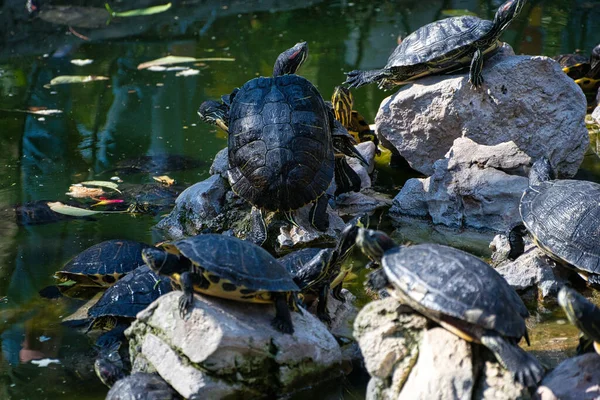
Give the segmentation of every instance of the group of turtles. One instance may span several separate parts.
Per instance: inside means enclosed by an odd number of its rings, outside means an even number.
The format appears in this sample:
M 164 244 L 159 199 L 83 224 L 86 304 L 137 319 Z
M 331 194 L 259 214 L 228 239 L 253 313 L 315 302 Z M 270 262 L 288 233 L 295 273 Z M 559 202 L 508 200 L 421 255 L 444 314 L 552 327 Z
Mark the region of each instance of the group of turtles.
M 293 312 L 303 313 L 306 306 L 316 301 L 317 317 L 327 324 L 331 319 L 326 307 L 329 296 L 342 301 L 341 288 L 348 271 L 343 265 L 355 245 L 371 260 L 370 267 L 383 267 L 370 275 L 368 285 L 377 290 L 385 289 L 400 302 L 467 341 L 483 344 L 523 386 L 534 387 L 544 375 L 543 365 L 517 345 L 522 338 L 530 343 L 525 320 L 529 314 L 522 300 L 498 272 L 479 258 L 451 247 L 433 244 L 399 246 L 382 231 L 369 230 L 356 220 L 347 225 L 335 247 L 302 249 L 278 259 L 261 247 L 268 236 L 263 213 L 278 212 L 294 224 L 294 211 L 311 203 L 310 222 L 317 230 L 329 229 L 327 189 L 335 178 L 337 194 L 360 189 L 360 178 L 348 164 L 346 156 L 366 162 L 353 146 L 359 141 L 378 141 L 361 115 L 354 109 L 350 88 L 377 82 L 384 90 L 427 75 L 450 72 L 469 66 L 469 81 L 475 89 L 483 85 L 482 68 L 484 59 L 502 44 L 498 38 L 523 7 L 525 0 L 510 0 L 500 6 L 492 22 L 469 16 L 450 18 L 428 24 L 404 39 L 381 70 L 348 72 L 345 86 L 336 87 L 331 102 L 326 102 L 312 83 L 296 73 L 308 55 L 307 43 L 300 43 L 280 54 L 275 63 L 272 77 L 255 78 L 216 101 L 205 101 L 198 110 L 201 119 L 228 132 L 229 182 L 234 193 L 252 205 L 252 227 L 246 241 L 229 235 L 203 234 L 154 246 L 138 242 L 119 240 L 104 241 L 82 252 L 57 273 L 60 292 L 74 297 L 88 291 L 103 293 L 81 322 L 89 330 L 105 330 L 95 342 L 100 354 L 95 367 L 102 380 L 110 386 L 125 374 L 126 362 L 118 353 L 127 326 L 139 311 L 171 289 L 180 290 L 179 315 L 184 319 L 194 307 L 194 293 L 253 303 L 273 303 L 275 310 L 272 327 L 283 334 L 294 334 Z M 579 272 L 592 285 L 600 285 L 600 248 L 595 240 L 600 235 L 600 185 L 591 182 L 555 179 L 549 161 L 541 158 L 531 169 L 529 187 L 523 195 L 520 207 L 523 224 L 510 231 L 511 258 L 523 252 L 522 236 L 527 232 L 549 256 Z M 600 309 L 567 286 L 560 291 L 559 300 L 569 319 L 582 331 L 594 348 L 600 350 Z M 588 73 L 599 65 L 592 60 Z

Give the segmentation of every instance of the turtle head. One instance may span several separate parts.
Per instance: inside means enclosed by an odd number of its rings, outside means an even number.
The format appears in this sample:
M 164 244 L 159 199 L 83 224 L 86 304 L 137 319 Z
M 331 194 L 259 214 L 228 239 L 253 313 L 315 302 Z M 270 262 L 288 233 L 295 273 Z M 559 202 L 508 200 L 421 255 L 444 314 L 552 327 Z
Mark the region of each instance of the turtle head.
M 225 131 L 228 132 L 228 108 L 226 105 L 213 100 L 207 100 L 202 103 L 199 108 L 197 112 L 201 120 L 206 123 L 218 126 Z
M 397 245 L 388 235 L 381 231 L 371 230 L 370 229 L 358 228 L 356 243 L 363 253 L 372 260 L 378 262 L 381 260 L 386 251 L 397 246 Z
M 142 250 L 142 258 L 151 270 L 157 274 L 164 275 L 170 275 L 181 272 L 184 268 L 179 256 L 167 252 L 157 248 L 147 248 Z
M 109 388 L 113 386 L 115 382 L 125 377 L 123 369 L 111 362 L 107 358 L 101 357 L 95 360 L 94 369 L 99 379 Z
M 357 238 L 360 227 L 354 224 L 350 224 L 345 227 L 341 234 L 340 241 L 337 248 L 337 256 L 342 262 L 348 255 L 356 243 Z
M 273 77 L 282 76 L 288 74 L 295 74 L 306 59 L 308 55 L 308 46 L 306 42 L 296 43 L 295 46 L 281 53 L 276 60 L 273 71 Z
M 584 316 L 587 310 L 592 310 L 595 306 L 573 289 L 566 286 L 563 286 L 559 292 L 558 297 L 558 301 L 571 323 L 583 331 L 586 329 L 582 329 L 582 325 L 585 319 Z
M 520 12 L 526 0 L 508 0 L 499 7 L 495 15 L 494 22 L 494 26 L 497 31 L 501 32 L 505 30 L 511 22 Z
M 534 186 L 538 185 L 542 182 L 550 180 L 556 179 L 555 173 L 549 161 L 546 157 L 543 157 L 534 162 L 529 174 L 529 186 Z
M 345 126 L 349 126 L 351 118 L 353 106 L 353 97 L 349 89 L 345 87 L 341 86 L 336 86 L 332 95 L 332 103 L 335 114 L 335 118 L 339 121 Z

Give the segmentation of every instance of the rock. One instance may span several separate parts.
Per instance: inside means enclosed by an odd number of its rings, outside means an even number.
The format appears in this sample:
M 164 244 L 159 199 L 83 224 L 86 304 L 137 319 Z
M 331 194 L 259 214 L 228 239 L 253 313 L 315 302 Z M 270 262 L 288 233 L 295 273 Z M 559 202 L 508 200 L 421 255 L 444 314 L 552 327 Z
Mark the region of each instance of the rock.
M 537 390 L 537 395 L 540 400 L 567 400 L 600 399 L 600 360 L 600 356 L 595 353 L 590 353 L 565 360 L 544 378 Z
M 435 162 L 432 176 L 425 179 L 413 178 L 409 180 L 393 201 L 390 211 L 392 218 L 403 215 L 423 218 L 430 217 L 433 223 L 460 229 L 466 228 L 473 229 L 492 230 L 504 232 L 521 221 L 518 207 L 522 194 L 528 185 L 528 178 L 516 174 L 525 175 L 524 167 L 530 164 L 531 159 L 512 142 L 502 143 L 492 146 L 479 145 L 468 138 L 457 138 L 445 157 Z
M 368 166 L 363 165 L 363 164 L 359 159 L 352 157 L 347 157 L 346 155 L 346 160 L 349 165 L 357 174 L 361 180 L 361 190 L 366 188 L 370 188 L 372 184 L 371 178 L 370 178 L 368 170 Z M 357 193 L 355 192 L 349 192 L 352 193 Z
M 135 373 L 117 381 L 109 391 L 105 400 L 139 400 L 143 399 L 152 400 L 176 400 L 181 398 L 159 375 L 152 373 Z
M 205 296 L 195 295 L 194 306 L 187 319 L 180 319 L 178 308 L 179 292 L 173 292 L 161 297 L 141 313 L 126 333 L 130 341 L 130 350 L 134 372 L 144 368 L 150 372 L 155 371 L 173 387 L 182 397 L 216 398 L 233 397 L 247 398 L 280 395 L 310 385 L 341 376 L 341 351 L 335 339 L 318 319 L 309 313 L 291 313 L 295 331 L 294 335 L 285 335 L 273 329 L 270 324 L 275 312 L 274 306 L 238 302 Z
M 335 209 L 339 215 L 344 216 L 350 215 L 351 216 L 359 215 L 367 213 L 372 213 L 376 210 L 381 208 L 388 207 L 393 203 L 389 196 L 375 191 L 371 189 L 364 189 L 359 192 L 355 192 L 343 193 L 336 198 L 335 205 Z
M 559 289 L 566 283 L 560 271 L 558 271 L 555 263 L 549 258 L 534 243 L 528 243 L 525 248 L 525 252 L 514 261 L 508 260 L 507 257 L 510 247 L 507 239 L 505 235 L 497 235 L 489 246 L 495 251 L 492 255 L 496 269 L 507 281 L 514 289 L 521 293 L 529 290 L 533 290 L 534 298 L 544 306 L 556 303 Z
M 532 398 L 527 388 L 515 381 L 512 377 L 510 372 L 502 368 L 497 363 L 486 361 L 482 373 L 475 390 L 473 399 L 490 400 L 529 400 Z
M 157 228 L 165 230 L 172 239 L 179 239 L 188 236 L 196 235 L 205 229 L 216 230 L 222 230 L 222 222 L 219 216 L 224 208 L 226 195 L 229 188 L 227 181 L 218 175 L 213 175 L 203 181 L 190 186 L 179 195 L 176 200 L 174 209 L 156 225 Z
M 456 138 L 466 137 L 480 145 L 492 146 L 505 142 L 513 142 L 519 150 L 534 159 L 547 155 L 561 176 L 573 176 L 577 171 L 588 146 L 589 138 L 584 122 L 586 111 L 586 99 L 580 89 L 560 68 L 559 64 L 545 56 L 516 56 L 506 44 L 503 49 L 484 63 L 483 76 L 485 80 L 483 88 L 474 91 L 468 82 L 468 73 L 453 75 L 430 76 L 401 87 L 396 93 L 383 101 L 376 118 L 377 134 L 406 160 L 412 168 L 426 175 L 434 175 L 434 163 L 450 150 Z M 544 76 L 544 85 L 539 84 L 539 76 Z
M 212 175 L 219 175 L 227 180 L 227 172 L 229 168 L 228 152 L 228 148 L 224 148 L 218 152 L 215 156 L 212 164 L 208 172 Z
M 398 400 L 436 399 L 471 399 L 475 378 L 470 344 L 444 329 L 439 327 L 425 331 L 419 345 L 419 354 L 417 362 L 402 389 Z
M 593 111 L 591 115 L 593 120 L 596 122 L 594 123 L 600 124 L 600 106 L 597 106 Z M 600 89 L 599 91 L 598 100 L 597 100 L 599 103 L 600 105 Z
M 365 159 L 368 162 L 367 169 L 368 174 L 372 174 L 374 170 L 375 166 L 375 159 L 377 148 L 375 144 L 370 141 L 360 143 L 355 146 L 359 152 Z

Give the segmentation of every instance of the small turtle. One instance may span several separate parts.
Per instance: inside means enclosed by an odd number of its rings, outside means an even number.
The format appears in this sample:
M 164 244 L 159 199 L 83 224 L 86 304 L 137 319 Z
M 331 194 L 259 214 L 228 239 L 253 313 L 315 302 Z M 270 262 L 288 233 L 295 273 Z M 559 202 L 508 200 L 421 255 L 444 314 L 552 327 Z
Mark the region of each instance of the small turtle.
M 193 293 L 196 292 L 222 298 L 254 303 L 275 303 L 276 315 L 272 323 L 275 328 L 284 333 L 293 333 L 293 326 L 289 308 L 298 311 L 296 300 L 299 289 L 289 272 L 268 252 L 255 244 L 229 236 L 213 234 L 203 234 L 186 239 L 161 244 L 159 248 L 150 248 L 142 250 L 142 256 L 149 267 L 158 274 L 169 276 L 184 291 L 179 301 L 179 311 L 183 318 L 193 305 Z
M 349 225 L 343 231 L 338 245 L 334 248 L 323 249 L 319 248 L 307 248 L 296 251 L 277 260 L 293 275 L 294 281 L 300 289 L 305 302 L 309 303 L 318 298 L 317 315 L 323 322 L 330 322 L 331 319 L 327 311 L 327 302 L 330 289 L 334 298 L 342 302 L 346 300 L 341 294 L 343 279 L 349 271 L 342 271 L 342 266 L 353 248 L 358 227 L 354 225 Z M 344 277 L 338 277 L 343 273 Z M 336 281 L 335 286 L 331 284 Z
M 173 186 L 169 186 L 158 183 L 149 183 L 151 184 L 133 185 L 126 185 L 122 187 L 121 191 L 126 200 L 126 204 L 128 204 L 128 211 L 136 213 L 151 214 L 155 215 L 161 212 L 171 208 L 175 205 L 175 201 L 177 197 L 181 192 L 180 188 Z
M 574 80 L 584 77 L 589 71 L 591 66 L 590 65 L 588 57 L 580 53 L 575 53 L 567 54 L 563 54 L 553 57 L 554 60 L 559 63 L 559 64 L 563 70 L 568 76 Z
M 357 244 L 368 257 L 380 263 L 383 269 L 371 274 L 371 284 L 377 290 L 387 286 L 391 294 L 401 302 L 465 340 L 482 344 L 492 352 L 503 366 L 513 373 L 517 381 L 526 386 L 534 386 L 542 377 L 543 369 L 537 360 L 517 345 L 523 336 L 529 345 L 527 329 L 524 318 L 529 316 L 527 309 L 518 295 L 498 272 L 477 257 L 451 247 L 434 244 L 423 244 L 411 246 L 398 246 L 383 232 L 358 228 Z
M 350 89 L 340 86 L 336 86 L 332 95 L 331 103 L 334 110 L 336 119 L 354 136 L 357 141 L 361 143 L 371 141 L 372 141 L 378 149 L 379 141 L 375 133 L 362 115 L 357 111 L 353 109 L 354 104 L 354 100 Z M 381 152 L 377 149 L 378 155 Z
M 522 195 L 519 208 L 523 224 L 512 229 L 509 236 L 511 248 L 508 258 L 515 259 L 524 251 L 523 236 L 528 231 L 538 246 L 552 259 L 576 271 L 592 285 L 600 286 L 600 245 L 597 240 L 600 235 L 600 184 L 589 181 L 554 179 L 555 175 L 549 160 L 544 157 L 533 164 L 529 176 L 529 186 Z
M 596 95 L 600 86 L 600 43 L 592 51 L 589 59 L 583 55 L 578 53 L 561 55 L 554 58 L 561 66 L 566 74 L 574 80 L 576 84 L 580 87 L 586 96 L 588 105 L 588 109 L 596 106 Z
M 52 210 L 48 205 L 49 200 L 39 200 L 37 201 L 29 202 L 22 204 L 18 204 L 14 206 L 17 224 L 22 226 L 47 224 L 72 219 L 83 219 L 91 221 L 95 219 L 88 217 L 76 217 L 58 213 Z M 73 201 L 65 201 L 64 204 L 76 207 L 81 207 L 81 204 Z
M 145 265 L 141 255 L 142 250 L 151 247 L 150 245 L 132 240 L 108 240 L 92 246 L 82 252 L 69 261 L 61 270 L 56 272 L 55 275 L 59 282 L 64 283 L 68 281 L 74 281 L 77 286 L 84 287 L 108 287 L 112 285 L 125 275 L 140 266 Z
M 600 355 L 600 308 L 588 300 L 573 289 L 565 286 L 559 291 L 558 298 L 558 302 L 566 314 L 570 322 L 582 332 L 583 337 L 577 350 L 579 354 L 583 353 L 588 341 L 592 341 L 594 350 Z
M 387 90 L 424 76 L 454 71 L 470 65 L 469 82 L 475 87 L 481 86 L 483 82 L 482 72 L 484 56 L 488 55 L 501 46 L 499 37 L 521 10 L 527 0 L 509 0 L 499 7 L 493 21 L 485 20 L 472 16 L 452 17 L 431 23 L 420 28 L 407 37 L 401 42 L 390 56 L 386 65 L 383 69 L 364 71 L 355 70 L 348 73 L 346 83 L 350 88 L 358 87 L 379 81 L 379 87 Z

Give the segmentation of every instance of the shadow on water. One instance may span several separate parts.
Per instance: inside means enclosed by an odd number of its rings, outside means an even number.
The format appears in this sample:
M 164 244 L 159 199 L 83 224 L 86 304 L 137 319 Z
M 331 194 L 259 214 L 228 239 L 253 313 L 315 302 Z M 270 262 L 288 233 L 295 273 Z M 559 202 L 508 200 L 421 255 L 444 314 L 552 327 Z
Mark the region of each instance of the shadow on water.
M 224 134 L 199 122 L 195 109 L 205 99 L 214 99 L 258 75 L 270 75 L 274 59 L 281 51 L 302 40 L 308 41 L 311 55 L 300 73 L 316 84 L 326 99 L 344 79 L 343 71 L 383 66 L 399 37 L 404 37 L 422 25 L 445 16 L 446 10 L 466 9 L 491 19 L 500 1 L 438 0 L 298 2 L 286 1 L 176 1 L 166 13 L 105 22 L 104 1 L 39 2 L 40 12 L 29 16 L 22 1 L 0 1 L 0 237 L 0 306 L 0 398 L 103 399 L 107 390 L 92 375 L 89 339 L 61 327 L 58 322 L 69 310 L 69 306 L 38 298 L 37 291 L 53 282 L 52 273 L 80 251 L 103 240 L 118 238 L 154 242 L 162 238 L 151 228 L 161 216 L 103 215 L 88 220 L 67 220 L 45 225 L 18 226 L 13 205 L 42 200 L 68 201 L 66 193 L 71 184 L 91 179 L 108 179 L 114 170 L 129 183 L 151 183 L 154 170 L 139 170 L 130 175 L 116 167 L 134 158 L 143 165 L 166 155 L 177 155 L 198 162 L 191 168 L 168 167 L 166 173 L 184 186 L 206 179 L 211 159 L 226 143 Z M 600 5 L 584 0 L 531 0 L 503 38 L 519 53 L 553 55 L 581 49 L 588 53 L 600 40 Z M 177 76 L 175 71 L 137 70 L 138 64 L 168 55 L 235 58 L 235 62 L 198 62 L 191 66 L 199 72 L 190 76 Z M 372 123 L 381 100 L 389 95 L 372 85 L 354 92 L 356 108 Z M 415 176 L 408 171 L 383 167 L 378 185 L 388 193 L 395 194 L 407 178 Z M 365 381 L 355 378 L 331 388 L 330 398 L 363 399 Z M 45 86 L 54 78 L 63 75 L 104 75 L 108 80 L 72 85 Z M 536 329 L 542 342 L 551 337 L 573 336 L 573 330 L 562 324 L 545 337 L 542 330 Z M 366 272 L 360 271 L 350 285 L 362 305 L 369 300 L 359 285 Z M 42 108 L 62 110 L 61 114 L 43 116 L 22 112 Z M 589 176 L 599 181 L 598 162 L 585 163 Z M 29 362 L 39 358 L 61 360 L 44 367 Z M 143 0 L 127 6 L 140 9 L 157 3 Z M 392 229 L 384 214 L 376 222 L 382 229 Z M 91 59 L 92 63 L 81 67 L 70 62 L 74 59 Z M 358 255 L 352 261 L 358 269 L 366 261 Z M 296 398 L 316 397 L 314 393 L 303 393 Z M 74 20 L 76 13 L 87 17 Z

